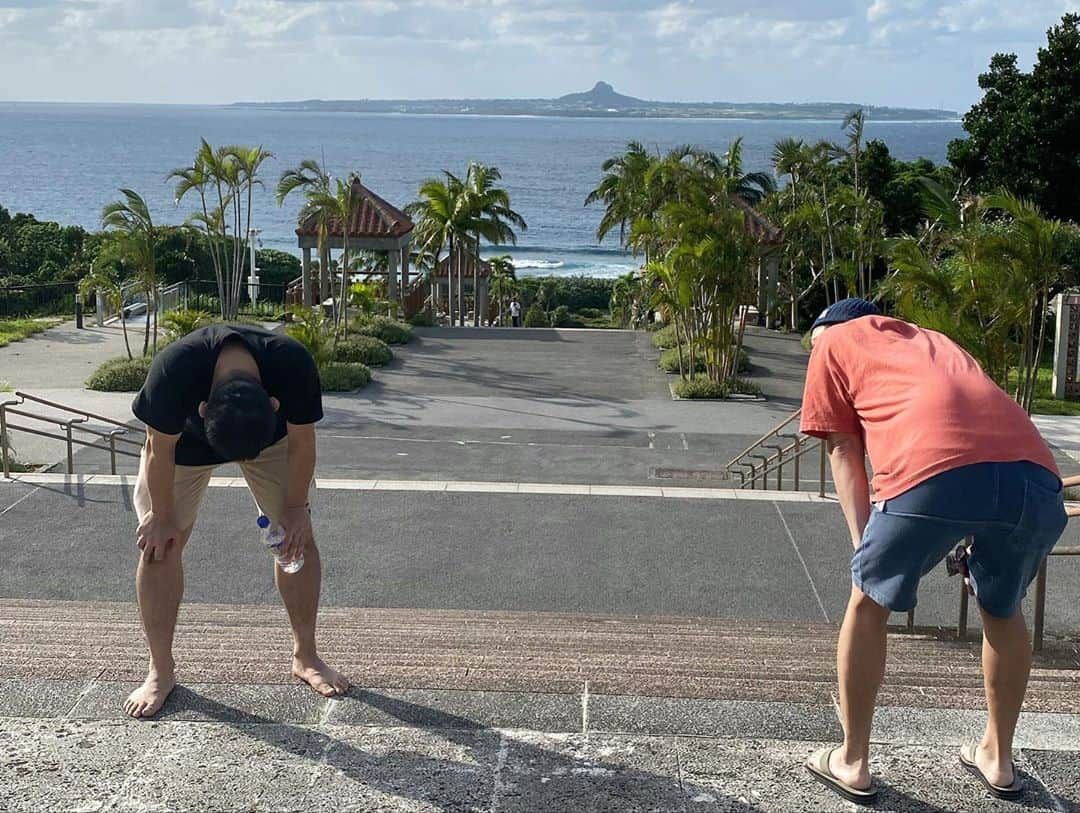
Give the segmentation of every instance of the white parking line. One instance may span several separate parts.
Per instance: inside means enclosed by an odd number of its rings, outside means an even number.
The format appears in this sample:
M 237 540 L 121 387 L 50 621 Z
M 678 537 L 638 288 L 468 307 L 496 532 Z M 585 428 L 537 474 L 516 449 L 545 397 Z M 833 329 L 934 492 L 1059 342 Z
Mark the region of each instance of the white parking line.
M 834 503 L 836 497 L 819 498 L 816 493 L 804 492 L 658 486 L 570 483 L 526 483 L 499 481 L 443 481 L 388 479 L 381 480 L 365 479 L 322 478 L 316 477 L 317 489 L 328 491 L 394 491 L 517 494 L 636 498 L 738 500 L 810 503 Z M 11 481 L 34 485 L 53 484 L 105 486 L 133 486 L 134 477 L 127 475 L 16 474 Z M 242 488 L 247 486 L 242 477 L 212 477 L 209 484 L 213 488 Z

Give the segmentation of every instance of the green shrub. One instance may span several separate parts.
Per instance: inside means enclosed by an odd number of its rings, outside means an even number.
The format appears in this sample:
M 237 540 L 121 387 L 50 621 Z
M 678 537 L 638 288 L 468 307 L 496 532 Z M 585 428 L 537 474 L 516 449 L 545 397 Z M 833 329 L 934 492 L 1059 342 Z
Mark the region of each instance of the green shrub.
M 412 340 L 413 334 L 410 326 L 384 316 L 370 317 L 360 317 L 355 321 L 353 330 L 358 334 L 377 338 L 390 345 L 396 345 L 406 344 Z
M 408 323 L 414 327 L 434 327 L 438 325 L 435 320 L 428 311 L 420 311 L 409 318 Z
M 675 385 L 674 390 L 677 397 L 688 399 L 725 399 L 734 394 L 740 394 L 760 396 L 762 390 L 755 384 L 739 379 L 730 379 L 721 384 L 714 383 L 705 375 L 699 374 L 690 379 L 680 379 Z
M 334 360 L 338 362 L 358 362 L 370 366 L 381 366 L 390 362 L 394 355 L 389 345 L 376 337 L 361 335 L 350 338 L 338 344 L 334 354 Z
M 323 392 L 346 392 L 356 390 L 364 387 L 371 381 L 371 370 L 365 365 L 358 362 L 329 362 L 320 368 L 320 376 Z
M 569 308 L 564 305 L 559 305 L 553 313 L 550 320 L 553 327 L 571 327 L 571 320 Z
M 663 351 L 660 356 L 659 365 L 665 371 L 671 373 L 676 373 L 680 372 L 679 365 L 679 356 L 677 348 L 671 348 Z M 705 372 L 706 368 L 704 359 L 699 353 L 695 360 L 695 368 L 694 372 L 701 373 Z M 683 351 L 683 364 L 689 366 L 689 354 Z
M 109 360 L 100 365 L 97 369 L 89 378 L 86 383 L 88 389 L 107 392 L 134 392 L 140 390 L 146 379 L 152 361 L 151 357 L 137 357 L 133 359 L 124 357 Z
M 609 310 L 591 307 L 583 307 L 578 310 L 577 314 L 586 319 L 607 319 L 609 316 Z
M 303 344 L 313 358 L 317 366 L 321 368 L 332 360 L 333 356 L 332 339 L 332 324 L 320 310 L 315 310 L 297 306 L 290 311 L 292 320 L 286 330 L 288 335 Z
M 674 325 L 668 325 L 654 332 L 653 339 L 654 346 L 660 349 L 665 350 L 675 348 L 677 344 L 677 338 Z
M 526 313 L 524 321 L 524 327 L 528 328 L 545 327 L 550 327 L 551 323 L 547 314 L 537 303 L 530 307 Z
M 176 340 L 212 323 L 214 319 L 213 315 L 207 311 L 188 309 L 180 309 L 167 312 L 162 320 L 168 340 Z

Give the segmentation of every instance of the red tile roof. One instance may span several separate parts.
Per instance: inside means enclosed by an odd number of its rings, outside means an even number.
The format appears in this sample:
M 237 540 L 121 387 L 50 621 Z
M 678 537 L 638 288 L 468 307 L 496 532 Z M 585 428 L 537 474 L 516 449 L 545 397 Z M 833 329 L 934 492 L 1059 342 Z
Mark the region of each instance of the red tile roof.
M 770 221 L 755 208 L 736 195 L 731 195 L 730 198 L 733 203 L 745 212 L 748 231 L 762 242 L 772 244 L 782 244 L 784 240 L 784 232 Z
M 359 180 L 354 180 L 353 193 L 359 197 L 361 202 L 350 226 L 349 233 L 350 240 L 368 238 L 399 238 L 412 231 L 415 225 L 408 216 L 363 185 Z M 317 236 L 318 232 L 315 217 L 311 216 L 301 223 L 295 232 L 299 236 Z M 332 219 L 329 225 L 329 235 L 333 237 L 343 237 L 342 223 L 337 219 Z

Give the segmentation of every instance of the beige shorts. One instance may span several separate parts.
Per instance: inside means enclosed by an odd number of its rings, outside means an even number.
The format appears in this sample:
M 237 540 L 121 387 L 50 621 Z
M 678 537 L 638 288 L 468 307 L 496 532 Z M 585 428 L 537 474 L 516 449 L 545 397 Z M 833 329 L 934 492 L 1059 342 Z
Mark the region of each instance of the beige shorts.
M 283 511 L 288 480 L 288 438 L 286 437 L 267 448 L 255 459 L 238 463 L 259 512 L 270 518 L 275 524 L 279 522 Z M 212 474 L 219 464 L 198 466 L 175 466 L 174 505 L 176 525 L 185 532 L 192 528 Z M 151 512 L 151 502 L 145 476 L 145 451 L 134 491 L 134 506 L 140 522 Z

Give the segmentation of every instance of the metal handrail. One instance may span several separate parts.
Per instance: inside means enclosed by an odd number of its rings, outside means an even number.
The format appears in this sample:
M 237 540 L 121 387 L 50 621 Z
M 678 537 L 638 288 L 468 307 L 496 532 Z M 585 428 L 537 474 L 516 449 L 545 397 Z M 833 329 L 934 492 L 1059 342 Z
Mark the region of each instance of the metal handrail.
M 819 449 L 821 456 L 820 467 L 821 471 L 818 493 L 820 497 L 825 497 L 825 474 L 826 448 L 824 442 L 807 439 L 800 433 L 784 433 L 785 429 L 801 417 L 801 409 L 794 412 L 736 456 L 727 464 L 726 469 L 729 475 L 738 475 L 740 482 L 739 487 L 754 489 L 760 479 L 763 488 L 768 488 L 768 478 L 773 472 L 777 473 L 777 490 L 783 490 L 783 468 L 789 462 L 794 464 L 794 490 L 799 491 L 801 470 L 799 462 L 804 455 L 815 449 Z M 775 450 L 775 454 L 759 454 L 762 449 Z M 785 446 L 783 441 L 790 439 L 794 442 Z M 744 468 L 750 468 L 749 476 L 745 473 Z M 769 441 L 780 440 L 779 444 Z M 748 462 L 752 459 L 759 462 Z
M 111 474 L 116 474 L 116 455 L 138 458 L 141 452 L 118 447 L 117 443 L 141 449 L 143 442 L 124 436 L 130 431 L 140 431 L 131 426 L 98 414 L 45 399 L 16 390 L 14 399 L 0 401 L 0 459 L 4 478 L 10 477 L 11 455 L 9 431 L 14 430 L 62 441 L 66 443 L 67 474 L 74 474 L 74 446 L 108 449 L 110 453 Z M 42 429 L 8 422 L 8 415 L 15 416 L 58 426 L 64 434 L 49 432 Z M 37 403 L 73 417 L 39 415 L 19 408 L 28 402 Z M 84 425 L 91 419 L 113 428 L 105 430 Z M 75 431 L 94 436 L 99 440 L 87 441 L 74 436 Z M 102 440 L 107 441 L 107 446 L 98 442 Z

